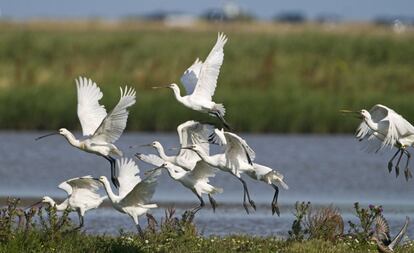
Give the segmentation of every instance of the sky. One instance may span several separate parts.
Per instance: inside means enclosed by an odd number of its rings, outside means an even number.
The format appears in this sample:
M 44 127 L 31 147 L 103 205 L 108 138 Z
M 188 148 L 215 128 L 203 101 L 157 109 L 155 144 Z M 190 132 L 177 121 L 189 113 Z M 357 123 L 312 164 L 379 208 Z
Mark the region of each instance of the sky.
M 211 8 L 218 8 L 224 5 L 229 0 L 184 0 L 178 1 L 156 0 L 147 1 L 133 0 L 57 0 L 0 0 L 0 16 L 20 20 L 39 18 L 64 19 L 89 18 L 116 19 L 131 15 L 139 15 L 161 10 L 164 11 L 182 11 L 186 13 L 198 15 Z M 342 19 L 347 20 L 363 21 L 370 20 L 380 15 L 387 16 L 405 16 L 414 17 L 414 0 L 290 0 L 286 1 L 276 0 L 233 0 L 239 5 L 261 19 L 269 19 L 277 14 L 288 11 L 296 11 L 300 12 L 309 18 L 313 18 L 321 14 L 330 14 L 339 15 Z

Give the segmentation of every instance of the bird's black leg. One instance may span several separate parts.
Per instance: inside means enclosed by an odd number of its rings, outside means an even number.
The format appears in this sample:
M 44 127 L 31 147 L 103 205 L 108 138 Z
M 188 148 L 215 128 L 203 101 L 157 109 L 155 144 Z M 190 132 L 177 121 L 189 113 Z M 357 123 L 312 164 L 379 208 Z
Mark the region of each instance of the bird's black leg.
M 143 238 L 144 240 L 144 233 L 140 225 L 138 224 L 136 224 L 137 229 L 139 234 L 142 240 Z
M 250 204 L 253 208 L 255 211 L 256 209 L 256 208 L 255 204 L 253 200 L 251 200 L 250 195 L 248 190 L 247 185 L 244 180 L 240 177 L 237 178 L 242 182 L 244 190 L 244 194 L 243 205 L 246 210 L 247 213 L 249 213 L 246 203 L 246 195 L 247 197 L 247 198 Z
M 399 166 L 403 153 L 404 155 L 403 149 L 399 149 L 401 150 L 400 155 L 399 157 L 396 165 L 395 168 L 396 177 L 400 176 L 399 175 Z
M 104 158 L 110 162 L 111 168 L 111 180 L 112 182 L 116 188 L 119 188 L 119 182 L 117 178 L 116 163 L 116 159 L 110 156 L 104 156 Z
M 278 201 L 279 187 L 273 184 L 272 183 L 272 187 L 273 187 L 275 191 L 273 199 L 271 204 L 272 210 L 272 215 L 274 215 L 274 213 L 277 213 L 278 216 L 280 216 L 280 213 L 277 201 Z
M 80 225 L 73 230 L 76 230 L 81 229 L 83 227 L 84 223 L 84 219 L 82 215 L 81 215 L 79 211 L 77 212 L 78 214 L 79 224 Z
M 410 178 L 412 178 L 412 175 L 410 170 L 408 166 L 409 166 L 409 162 L 411 157 L 410 152 L 409 154 L 408 150 L 404 149 L 403 150 L 407 157 L 405 170 L 404 171 L 405 177 L 408 182 L 409 177 Z
M 201 209 L 205 206 L 204 200 L 203 199 L 199 194 L 195 192 L 196 195 L 200 201 L 200 205 L 196 207 L 191 210 L 192 214 L 194 215 Z
M 214 213 L 216 208 L 217 207 L 217 203 L 213 197 L 212 198 L 211 194 L 208 194 L 209 200 L 213 210 Z
M 393 161 L 398 154 L 400 151 L 401 153 L 401 149 L 398 149 L 397 151 L 389 161 L 388 163 L 388 167 L 389 173 L 391 173 L 393 165 Z

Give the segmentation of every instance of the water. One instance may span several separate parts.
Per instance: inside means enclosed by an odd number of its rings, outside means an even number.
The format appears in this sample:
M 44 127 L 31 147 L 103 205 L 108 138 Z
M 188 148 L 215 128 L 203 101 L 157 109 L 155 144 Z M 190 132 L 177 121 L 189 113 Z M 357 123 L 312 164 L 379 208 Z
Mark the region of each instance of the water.
M 414 217 L 414 206 L 412 200 L 414 189 L 414 180 L 406 182 L 402 174 L 398 179 L 386 169 L 387 162 L 394 152 L 388 151 L 381 154 L 369 154 L 362 152 L 361 148 L 351 135 L 338 136 L 306 135 L 260 135 L 242 134 L 257 154 L 256 162 L 278 169 L 285 175 L 285 180 L 291 189 L 280 191 L 279 198 L 282 213 L 280 217 L 271 215 L 270 202 L 273 196 L 273 191 L 271 187 L 261 182 L 254 181 L 246 176 L 246 181 L 254 199 L 258 206 L 258 210 L 250 215 L 246 214 L 242 206 L 242 187 L 239 181 L 224 173 L 219 173 L 211 180 L 211 184 L 224 188 L 224 192 L 216 196 L 219 206 L 215 214 L 209 207 L 199 212 L 196 221 L 201 232 L 206 235 L 214 234 L 223 235 L 231 233 L 248 233 L 258 235 L 273 235 L 286 236 L 293 220 L 293 204 L 297 201 L 310 201 L 316 205 L 326 205 L 333 204 L 340 209 L 345 221 L 355 219 L 352 208 L 354 202 L 359 202 L 363 205 L 374 204 L 383 205 L 385 214 L 394 232 L 403 223 L 406 215 Z M 103 175 L 109 176 L 110 169 L 107 161 L 99 157 L 74 149 L 60 135 L 34 142 L 34 138 L 44 133 L 37 132 L 0 132 L 0 142 L 6 145 L 0 146 L 0 197 L 11 196 L 32 199 L 47 195 L 60 198 L 65 197 L 65 193 L 56 187 L 61 182 L 70 178 L 86 175 L 98 176 Z M 163 174 L 153 200 L 163 207 L 154 211 L 154 217 L 159 218 L 164 215 L 164 207 L 175 205 L 178 214 L 197 203 L 196 197 L 188 190 Z M 99 209 L 90 211 L 85 218 L 85 228 L 87 232 L 117 234 L 120 228 L 131 232 L 135 229 L 129 217 L 113 210 L 107 205 Z M 159 140 L 166 147 L 174 147 L 179 143 L 175 134 L 144 133 L 128 133 L 123 135 L 117 144 L 130 158 L 135 152 L 148 153 L 153 152 L 152 148 L 129 149 L 129 145 L 149 143 L 154 140 Z M 140 170 L 144 171 L 151 168 L 139 162 Z M 219 152 L 217 146 L 212 152 Z

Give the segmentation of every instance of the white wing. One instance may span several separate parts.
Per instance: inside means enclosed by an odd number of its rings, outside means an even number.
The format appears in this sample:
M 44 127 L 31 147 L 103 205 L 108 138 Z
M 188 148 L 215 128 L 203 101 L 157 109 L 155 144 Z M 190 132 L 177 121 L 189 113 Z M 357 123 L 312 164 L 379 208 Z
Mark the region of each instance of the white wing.
M 196 121 L 191 120 L 181 124 L 177 127 L 177 131 L 179 136 L 180 142 L 181 147 L 187 147 L 191 145 L 196 145 L 200 147 L 206 155 L 209 155 L 209 145 L 208 141 L 209 135 L 212 131 L 213 127 L 210 125 L 200 123 Z M 180 149 L 177 159 L 191 160 L 196 160 L 196 161 L 200 160 L 199 156 L 195 152 L 188 149 Z
M 133 159 L 125 158 L 121 158 L 116 161 L 117 168 L 119 173 L 118 180 L 120 184 L 119 191 L 119 196 L 122 198 L 128 194 L 134 187 L 134 186 L 141 181 L 140 177 L 137 174 L 139 173 L 139 169 Z
M 202 61 L 197 58 L 193 64 L 187 69 L 181 77 L 181 81 L 184 86 L 186 90 L 187 94 L 192 94 L 194 90 L 197 83 L 200 72 L 202 65 Z
M 407 231 L 408 225 L 410 220 L 408 216 L 407 215 L 405 223 L 397 235 L 388 246 L 389 249 L 394 250 L 394 249 L 401 241 L 405 235 Z
M 252 164 L 252 163 L 255 158 L 255 153 L 248 145 L 244 139 L 233 133 L 229 132 L 224 132 L 224 135 L 227 143 L 225 152 L 228 159 L 233 163 L 238 164 L 234 161 L 239 161 L 239 159 L 250 164 Z
M 220 32 L 218 35 L 217 41 L 215 45 L 209 54 L 202 66 L 200 72 L 199 78 L 196 86 L 192 95 L 193 96 L 197 97 L 211 101 L 214 94 L 221 65 L 222 65 L 224 56 L 223 48 L 227 40 L 226 36 Z
M 155 192 L 155 190 L 157 183 L 157 179 L 161 172 L 160 170 L 155 170 L 148 176 L 143 180 L 137 184 L 135 186 L 121 201 L 122 206 L 123 205 L 129 205 L 148 204 L 148 202 L 150 202 L 152 197 Z
M 153 165 L 157 167 L 160 167 L 164 162 L 165 161 L 158 156 L 153 154 L 144 155 L 146 154 L 136 154 L 136 157 L 142 161 L 149 164 Z
M 210 166 L 205 162 L 201 160 L 199 160 L 193 170 L 187 174 L 188 176 L 192 178 L 196 181 L 205 179 L 207 183 L 209 177 L 214 177 L 216 172 L 217 172 L 217 169 L 213 168 Z
M 119 139 L 121 135 L 126 127 L 128 116 L 128 112 L 127 108 L 135 104 L 136 100 L 136 91 L 132 88 L 125 87 L 125 89 L 120 88 L 121 94 L 120 100 L 113 110 L 104 118 L 101 124 L 97 129 L 92 138 L 92 140 L 97 142 L 101 141 L 103 142 L 112 143 Z
M 77 108 L 77 113 L 82 127 L 82 131 L 84 136 L 88 136 L 93 134 L 99 126 L 107 114 L 104 106 L 99 104 L 99 100 L 103 97 L 103 95 L 96 83 L 89 79 L 80 77 L 75 80 L 77 88 L 77 97 L 78 101 Z
M 100 188 L 101 184 L 90 176 L 85 176 L 83 177 L 74 178 L 62 183 L 59 187 L 61 187 L 62 184 L 65 185 L 65 183 L 71 187 L 72 192 L 69 198 L 69 203 L 76 203 L 77 205 L 81 205 L 85 206 L 89 209 L 90 208 L 95 208 L 100 205 L 103 199 L 97 192 Z M 62 186 L 65 187 L 67 186 Z

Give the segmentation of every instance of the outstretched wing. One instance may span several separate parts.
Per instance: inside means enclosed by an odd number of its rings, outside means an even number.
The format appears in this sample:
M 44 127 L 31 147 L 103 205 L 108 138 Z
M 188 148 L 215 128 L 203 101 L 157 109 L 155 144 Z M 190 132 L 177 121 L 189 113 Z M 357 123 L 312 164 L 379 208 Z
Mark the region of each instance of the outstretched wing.
M 405 223 L 398 234 L 397 235 L 388 246 L 389 249 L 394 250 L 394 249 L 401 241 L 405 234 L 406 234 L 409 222 L 409 218 L 407 215 Z
M 107 114 L 104 106 L 99 104 L 99 100 L 103 97 L 103 95 L 96 83 L 89 79 L 84 77 L 80 77 L 75 80 L 77 88 L 77 97 L 78 101 L 77 108 L 77 113 L 82 127 L 82 131 L 84 136 L 88 136 L 93 134 L 99 126 Z
M 97 129 L 92 138 L 92 140 L 98 142 L 102 141 L 103 142 L 112 143 L 119 139 L 121 135 L 126 127 L 128 116 L 128 112 L 127 108 L 135 104 L 136 100 L 136 91 L 132 88 L 125 87 L 125 89 L 120 88 L 121 94 L 120 100 L 113 110 L 105 117 L 100 125 Z
M 187 147 L 192 145 L 196 145 L 200 147 L 206 155 L 209 155 L 209 146 L 208 139 L 209 135 L 212 131 L 213 127 L 210 125 L 200 123 L 196 121 L 191 120 L 181 124 L 177 127 L 177 131 L 179 136 L 180 142 L 181 147 Z M 180 149 L 177 159 L 192 160 L 200 160 L 199 156 L 195 152 L 188 149 Z
M 208 183 L 208 178 L 210 177 L 214 177 L 217 171 L 218 170 L 210 166 L 205 162 L 203 160 L 199 160 L 196 164 L 193 170 L 187 174 L 190 177 L 194 178 L 195 181 L 201 180 L 205 179 Z
M 187 94 L 192 94 L 196 86 L 199 76 L 202 65 L 202 61 L 197 58 L 193 64 L 187 69 L 181 77 L 181 81 L 184 86 L 186 90 Z
M 224 132 L 225 137 L 227 142 L 226 149 L 226 154 L 229 159 L 235 161 L 233 160 L 239 159 L 252 165 L 253 160 L 254 161 L 255 157 L 255 153 L 249 146 L 246 141 L 237 135 L 233 133 L 229 132 Z
M 140 160 L 148 164 L 155 165 L 153 166 L 160 167 L 164 162 L 165 161 L 158 156 L 153 154 L 144 155 L 146 154 L 136 154 L 136 157 Z
M 151 199 L 155 191 L 157 183 L 157 179 L 160 174 L 161 176 L 161 171 L 159 170 L 155 170 L 144 179 L 140 182 L 122 199 L 121 203 L 124 204 L 131 205 L 146 204 L 151 201 Z
M 382 214 L 378 214 L 375 219 L 375 232 L 379 235 L 383 234 L 384 235 L 389 239 L 389 235 L 390 231 L 388 223 L 385 218 L 384 218 Z
M 65 185 L 65 183 L 71 187 L 72 192 L 69 198 L 72 199 L 69 203 L 74 202 L 81 204 L 90 208 L 96 208 L 102 202 L 102 198 L 98 192 L 101 185 L 98 181 L 94 179 L 90 176 L 85 176 L 83 177 L 73 178 L 62 183 L 59 187 L 61 187 L 62 184 Z M 65 187 L 67 186 L 62 186 Z
M 218 76 L 220 71 L 220 68 L 223 62 L 224 55 L 223 48 L 228 39 L 224 34 L 220 33 L 218 35 L 217 41 L 213 48 L 206 59 L 201 68 L 199 78 L 196 86 L 192 95 L 193 96 L 197 97 L 211 101 L 215 91 L 217 83 Z
M 128 194 L 141 180 L 138 174 L 139 173 L 139 169 L 134 160 L 129 158 L 121 158 L 116 161 L 117 168 L 119 173 L 118 180 L 120 184 L 119 191 L 119 196 L 122 198 Z

